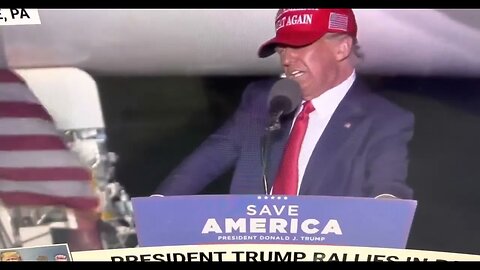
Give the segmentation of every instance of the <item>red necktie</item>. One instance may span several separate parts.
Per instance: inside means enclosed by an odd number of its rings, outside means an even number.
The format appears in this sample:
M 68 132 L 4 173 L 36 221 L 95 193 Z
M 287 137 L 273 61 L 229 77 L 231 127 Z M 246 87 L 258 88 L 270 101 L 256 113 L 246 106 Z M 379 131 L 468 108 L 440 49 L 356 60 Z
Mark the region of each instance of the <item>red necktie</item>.
M 300 149 L 308 126 L 309 114 L 315 110 L 314 106 L 311 103 L 311 101 L 307 101 L 303 104 L 303 108 L 296 119 L 284 152 L 282 161 L 273 186 L 272 194 L 293 195 L 297 195 L 298 183 L 298 164 Z

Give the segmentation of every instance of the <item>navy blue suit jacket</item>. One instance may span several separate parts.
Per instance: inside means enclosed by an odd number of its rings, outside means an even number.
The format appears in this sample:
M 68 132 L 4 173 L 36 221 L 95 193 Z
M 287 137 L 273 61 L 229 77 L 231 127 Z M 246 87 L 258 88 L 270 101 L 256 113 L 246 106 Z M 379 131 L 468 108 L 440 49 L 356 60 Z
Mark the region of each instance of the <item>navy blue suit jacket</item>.
M 413 134 L 414 118 L 412 113 L 404 110 L 383 98 L 373 93 L 357 78 L 337 108 L 317 144 L 308 163 L 300 189 L 300 195 L 318 195 L 372 197 L 385 193 L 408 199 L 412 198 L 412 191 L 406 183 L 408 164 L 408 144 Z M 240 104 L 234 115 L 218 130 L 211 135 L 160 184 L 155 193 L 167 195 L 180 195 L 197 194 L 207 185 L 228 170 L 235 167 L 230 189 L 231 194 L 265 194 L 262 178 L 261 147 L 260 139 L 265 133 L 265 128 L 268 122 L 267 99 L 269 91 L 276 80 L 266 80 L 252 83 L 245 90 Z M 294 117 L 294 113 L 281 118 L 282 128 L 273 135 L 268 160 L 267 179 L 271 188 L 276 174 Z

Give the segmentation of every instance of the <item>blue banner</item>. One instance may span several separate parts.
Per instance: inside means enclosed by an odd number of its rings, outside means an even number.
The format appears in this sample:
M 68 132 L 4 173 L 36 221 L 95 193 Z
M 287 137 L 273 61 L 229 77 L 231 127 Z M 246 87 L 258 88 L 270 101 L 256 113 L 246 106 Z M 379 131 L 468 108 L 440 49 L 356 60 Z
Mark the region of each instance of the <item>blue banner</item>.
M 366 198 L 315 196 L 276 196 L 254 195 L 197 195 L 193 196 L 141 197 L 132 199 L 138 241 L 141 247 L 154 246 L 209 244 L 233 244 L 237 243 L 262 244 L 303 244 L 357 246 L 397 248 L 405 248 L 416 208 L 417 202 L 413 200 L 379 199 Z

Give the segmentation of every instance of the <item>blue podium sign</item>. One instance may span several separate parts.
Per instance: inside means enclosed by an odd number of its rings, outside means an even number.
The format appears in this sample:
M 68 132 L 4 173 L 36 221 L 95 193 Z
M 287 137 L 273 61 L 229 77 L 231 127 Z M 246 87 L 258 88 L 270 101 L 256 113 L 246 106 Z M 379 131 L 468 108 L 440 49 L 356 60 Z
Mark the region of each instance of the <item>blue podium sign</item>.
M 255 195 L 196 195 L 192 196 L 146 197 L 133 198 L 132 202 L 138 239 L 140 247 L 155 246 L 210 244 L 233 244 L 237 243 L 262 244 L 306 244 L 405 248 L 416 208 L 417 202 L 413 200 L 405 200 L 318 196 L 277 196 Z

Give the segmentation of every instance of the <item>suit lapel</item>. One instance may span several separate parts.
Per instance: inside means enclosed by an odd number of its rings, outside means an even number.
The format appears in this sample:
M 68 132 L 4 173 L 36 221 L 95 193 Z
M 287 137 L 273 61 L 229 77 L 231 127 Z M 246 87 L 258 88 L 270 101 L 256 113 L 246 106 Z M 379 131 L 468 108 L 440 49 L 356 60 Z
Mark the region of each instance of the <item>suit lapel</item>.
M 312 186 L 321 184 L 323 176 L 328 169 L 333 167 L 329 163 L 335 160 L 336 155 L 341 152 L 340 150 L 356 129 L 359 126 L 365 111 L 361 102 L 365 91 L 363 86 L 359 83 L 357 79 L 352 86 L 333 114 L 322 135 L 316 145 L 307 165 L 302 182 L 300 190 L 300 194 L 309 194 L 309 190 L 317 190 Z
M 348 92 L 335 111 L 315 147 L 305 171 L 300 190 L 300 194 L 309 194 L 312 186 L 317 185 L 321 182 L 322 176 L 329 167 L 329 163 L 334 160 L 339 150 L 354 132 L 363 118 L 365 109 L 362 100 L 364 95 L 368 94 L 368 90 L 357 78 L 351 88 Z M 281 129 L 272 134 L 268 168 L 267 172 L 268 187 L 271 188 L 278 170 L 294 119 L 295 113 L 292 113 L 283 119 Z

